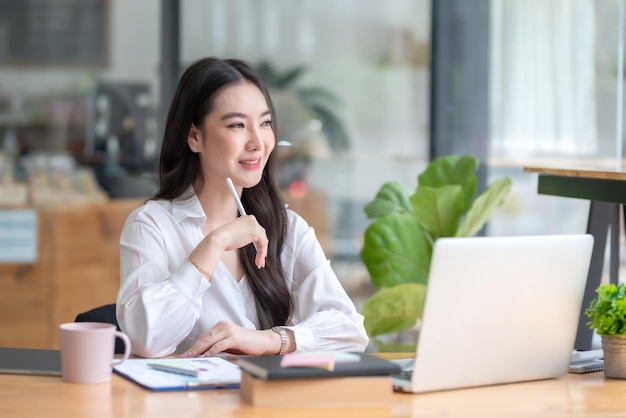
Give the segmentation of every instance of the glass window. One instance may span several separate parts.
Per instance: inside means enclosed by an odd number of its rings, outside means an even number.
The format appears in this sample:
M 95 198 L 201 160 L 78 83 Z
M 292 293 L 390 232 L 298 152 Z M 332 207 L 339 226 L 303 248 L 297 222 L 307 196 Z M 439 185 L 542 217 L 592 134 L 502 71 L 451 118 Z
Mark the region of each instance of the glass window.
M 565 233 L 585 232 L 589 201 L 537 194 L 537 178 L 535 174 L 521 172 L 522 166 L 535 166 L 619 169 L 621 165 L 620 154 L 623 141 L 617 125 L 618 91 L 617 64 L 621 42 L 618 31 L 623 19 L 619 12 L 619 1 L 557 0 L 548 2 L 508 0 L 491 2 L 490 120 L 491 132 L 489 160 L 491 178 L 508 174 L 513 180 L 513 189 L 502 210 L 497 213 L 490 224 L 489 233 L 495 235 Z
M 430 1 L 408 0 L 389 2 L 377 0 L 353 0 L 337 2 L 330 0 L 207 1 L 195 0 L 182 2 L 181 46 L 184 65 L 206 55 L 243 58 L 261 69 L 277 108 L 279 152 L 282 157 L 281 181 L 287 202 L 312 225 L 341 279 L 350 290 L 370 282 L 359 259 L 362 235 L 368 223 L 363 209 L 384 182 L 394 180 L 415 188 L 417 175 L 428 159 L 428 54 L 430 31 Z M 301 71 L 290 83 L 284 83 L 295 71 Z
M 346 288 L 353 294 L 372 291 L 359 257 L 362 235 L 368 224 L 363 209 L 385 181 L 399 181 L 412 189 L 429 156 L 429 50 L 431 43 L 431 2 L 427 0 L 188 0 L 180 2 L 180 69 L 206 55 L 243 58 L 259 68 L 266 77 L 278 110 L 282 186 L 291 207 L 301 213 L 314 227 Z M 67 186 L 56 174 L 82 172 L 74 188 L 90 184 L 100 188 L 111 198 L 151 195 L 155 189 L 155 170 L 160 138 L 158 114 L 161 94 L 161 1 L 92 0 L 70 3 L 79 9 L 37 8 L 38 2 L 0 0 L 0 145 L 3 152 L 2 181 L 37 182 L 37 199 L 70 201 L 57 190 Z M 486 233 L 493 235 L 583 232 L 589 207 L 587 201 L 538 195 L 535 175 L 521 171 L 524 165 L 617 166 L 621 161 L 623 137 L 618 110 L 622 82 L 618 67 L 623 15 L 619 0 L 596 2 L 589 0 L 491 0 L 489 50 L 490 135 L 488 157 L 489 178 L 511 175 L 514 186 L 503 207 L 494 214 Z M 67 59 L 69 52 L 48 38 L 47 55 L 37 62 L 8 58 L 15 48 L 16 21 L 30 20 L 39 37 L 43 29 L 67 34 L 68 25 L 93 36 L 86 40 L 101 46 L 98 54 L 80 54 L 82 42 L 76 42 L 78 59 Z M 0 202 L 25 200 L 29 195 L 0 193 Z M 44 16 L 46 28 L 34 24 Z M 295 75 L 287 85 L 280 85 L 290 74 Z M 37 59 L 36 48 L 27 51 Z

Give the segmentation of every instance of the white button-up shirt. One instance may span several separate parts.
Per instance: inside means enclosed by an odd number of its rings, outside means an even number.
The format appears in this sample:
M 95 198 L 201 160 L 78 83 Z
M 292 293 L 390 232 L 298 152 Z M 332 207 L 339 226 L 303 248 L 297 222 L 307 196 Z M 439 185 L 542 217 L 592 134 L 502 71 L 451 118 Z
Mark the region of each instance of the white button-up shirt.
M 186 258 L 204 237 L 200 229 L 206 218 L 196 194 L 192 194 L 171 201 L 161 200 L 148 202 L 130 214 L 121 234 L 120 287 L 117 299 L 117 317 L 120 327 L 130 337 L 133 353 L 145 357 L 156 357 L 183 352 L 190 348 L 198 337 L 220 320 L 225 320 L 249 329 L 259 329 L 253 294 L 246 275 L 238 282 L 223 263 L 218 262 L 210 284 Z M 282 262 L 288 288 L 293 296 L 294 308 L 290 321 L 298 351 L 321 350 L 363 351 L 368 343 L 362 317 L 341 285 L 315 236 L 314 230 L 296 213 L 288 209 L 288 230 L 282 256 Z

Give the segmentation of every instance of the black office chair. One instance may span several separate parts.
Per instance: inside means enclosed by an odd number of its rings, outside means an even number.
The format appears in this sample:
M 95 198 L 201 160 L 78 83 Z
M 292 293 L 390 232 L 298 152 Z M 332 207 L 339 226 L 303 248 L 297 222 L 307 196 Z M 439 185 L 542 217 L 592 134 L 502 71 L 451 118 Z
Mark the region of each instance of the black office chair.
M 79 314 L 75 318 L 74 322 L 98 322 L 107 323 L 115 325 L 118 331 L 121 331 L 116 316 L 116 303 L 101 306 Z M 116 338 L 115 347 L 115 354 L 124 354 L 124 344 L 120 339 Z

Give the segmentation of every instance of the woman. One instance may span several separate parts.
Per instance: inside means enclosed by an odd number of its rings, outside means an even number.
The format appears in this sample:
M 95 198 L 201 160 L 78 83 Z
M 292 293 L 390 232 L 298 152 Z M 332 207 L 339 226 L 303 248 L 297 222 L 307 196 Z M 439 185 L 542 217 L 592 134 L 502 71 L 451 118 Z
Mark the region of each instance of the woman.
M 159 357 L 175 353 L 188 357 L 226 353 L 259 355 L 314 350 L 338 350 L 363 351 L 368 342 L 361 316 L 341 286 L 311 229 L 299 215 L 285 207 L 274 174 L 274 109 L 267 90 L 260 79 L 244 61 L 207 58 L 192 64 L 182 76 L 169 109 L 160 156 L 160 189 L 153 198 L 130 215 L 121 234 L 121 284 L 117 300 L 117 316 L 121 328 L 130 337 L 134 353 L 143 357 Z M 228 188 L 227 177 L 231 179 L 248 215 L 239 216 L 236 201 Z

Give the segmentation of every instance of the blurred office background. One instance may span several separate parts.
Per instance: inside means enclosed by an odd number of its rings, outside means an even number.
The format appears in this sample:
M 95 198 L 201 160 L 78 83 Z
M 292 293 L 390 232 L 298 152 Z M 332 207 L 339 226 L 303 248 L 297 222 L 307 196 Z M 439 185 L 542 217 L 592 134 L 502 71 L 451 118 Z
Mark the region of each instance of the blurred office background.
M 417 175 L 434 156 L 471 152 L 484 164 L 480 172 L 482 187 L 498 176 L 511 176 L 513 189 L 484 232 L 489 235 L 522 235 L 585 232 L 589 202 L 536 194 L 537 175 L 523 172 L 523 165 L 540 165 L 621 168 L 622 134 L 620 126 L 623 71 L 619 67 L 624 15 L 622 0 L 183 0 L 0 0 L 0 142 L 3 155 L 1 170 L 5 205 L 37 205 L 72 201 L 57 188 L 72 189 L 75 198 L 116 199 L 149 197 L 156 189 L 157 159 L 164 117 L 180 72 L 196 59 L 209 55 L 244 58 L 264 73 L 277 106 L 281 160 L 280 180 L 290 205 L 314 226 L 343 284 L 357 302 L 373 291 L 359 257 L 362 235 L 368 223 L 362 210 L 383 183 L 396 180 L 414 189 Z M 7 184 L 37 185 L 52 192 L 35 194 Z

